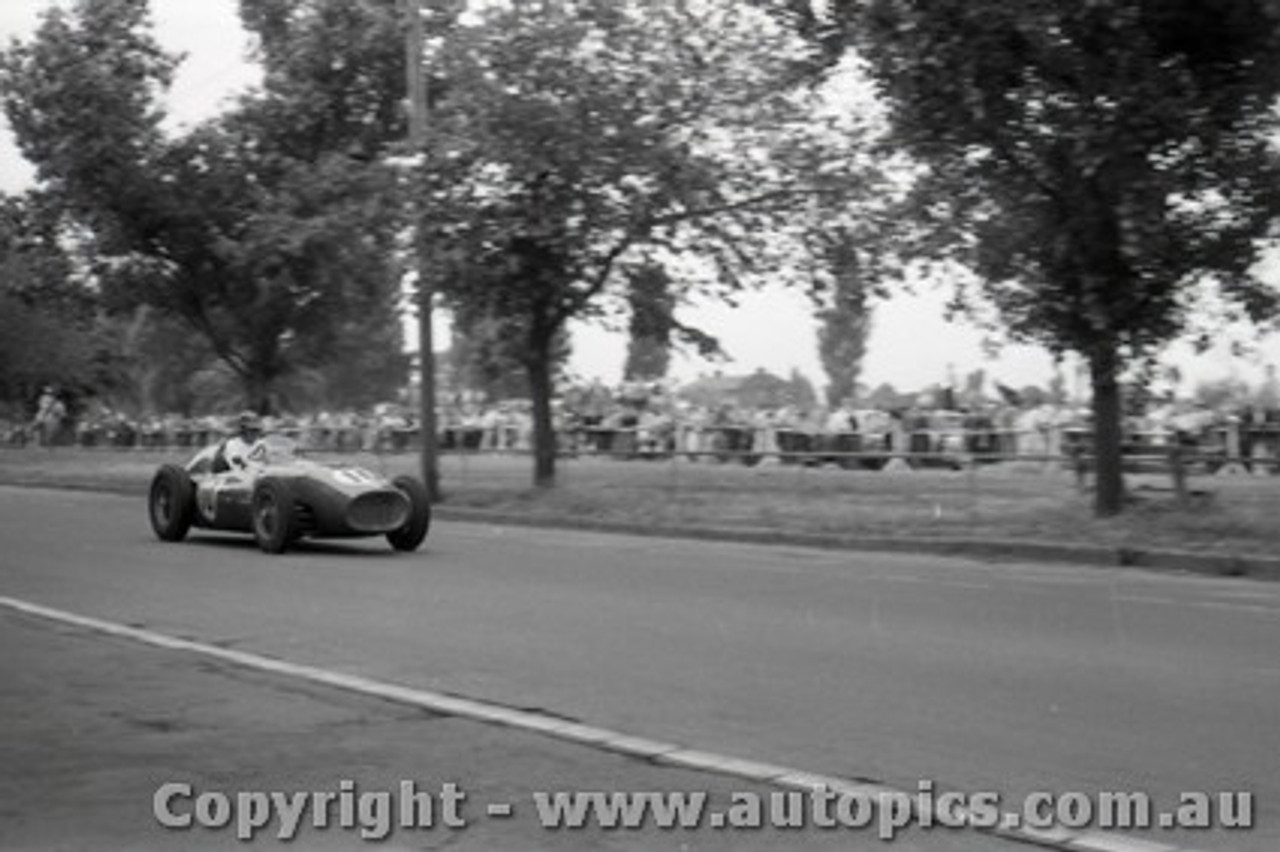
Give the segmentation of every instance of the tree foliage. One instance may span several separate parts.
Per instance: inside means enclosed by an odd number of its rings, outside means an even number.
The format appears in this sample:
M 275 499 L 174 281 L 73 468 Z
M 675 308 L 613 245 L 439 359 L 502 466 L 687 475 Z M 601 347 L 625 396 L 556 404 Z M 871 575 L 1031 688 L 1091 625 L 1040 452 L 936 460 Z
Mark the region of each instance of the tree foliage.
M 482 303 L 510 318 L 529 374 L 535 417 L 535 482 L 548 485 L 554 477 L 554 444 L 550 429 L 548 346 L 569 318 L 595 315 L 609 294 L 624 291 L 635 269 L 660 263 L 678 288 L 728 293 L 766 275 L 797 277 L 798 247 L 822 198 L 847 190 L 853 165 L 843 141 L 824 134 L 805 92 L 790 87 L 791 60 L 802 55 L 797 39 L 749 6 L 644 0 L 550 0 L 484 8 L 473 25 L 460 26 L 431 60 L 435 73 L 449 82 L 431 117 L 430 157 L 422 190 L 442 288 L 454 303 Z
M 0 293 L 0 407 L 28 410 L 36 399 L 42 386 L 52 384 L 63 390 L 77 390 L 91 373 L 94 357 L 91 338 L 82 328 L 64 325 L 59 317 L 7 294 Z
M 835 283 L 828 295 L 828 304 L 816 313 L 819 321 L 818 340 L 819 356 L 828 379 L 826 394 L 828 406 L 837 407 L 858 396 L 858 385 L 872 325 L 871 294 L 858 257 L 858 247 L 848 240 L 830 243 L 827 249 L 827 260 Z
M 454 393 L 469 391 L 490 402 L 514 399 L 528 399 L 529 385 L 519 318 L 513 319 L 484 304 L 460 305 L 452 318 L 452 344 L 446 357 L 452 376 L 452 389 Z M 552 379 L 559 383 L 573 351 L 568 331 L 561 328 L 551 346 Z
M 810 382 L 797 371 L 793 370 L 789 377 L 784 379 L 761 368 L 742 379 L 732 396 L 735 403 L 749 410 L 775 410 L 787 407 L 805 411 L 816 403 L 816 395 Z
M 163 112 L 158 98 L 171 83 L 178 58 L 163 51 L 152 36 L 148 4 L 128 0 L 79 0 L 68 10 L 52 5 L 43 15 L 35 36 L 27 43 L 14 42 L 0 57 L 3 103 L 21 154 L 35 166 L 38 180 L 75 220 L 91 231 L 105 253 L 125 252 L 147 244 L 166 215 L 154 202 L 155 167 L 164 152 Z
M 72 276 L 72 261 L 58 241 L 57 220 L 41 197 L 34 193 L 19 197 L 0 196 L 0 407 L 25 409 L 34 404 L 41 387 L 50 383 L 63 389 L 82 390 L 94 375 L 99 352 L 93 326 L 95 303 L 94 294 Z
M 178 60 L 160 50 L 151 36 L 146 4 L 124 0 L 77 0 L 68 12 L 53 6 L 30 43 L 13 45 L 3 56 L 4 103 L 24 154 L 35 163 L 41 184 L 63 212 L 63 228 L 76 235 L 110 310 L 131 313 L 142 303 L 183 319 L 239 378 L 248 402 L 263 410 L 276 405 L 276 389 L 292 375 L 336 364 L 368 366 L 358 385 L 393 395 L 405 376 L 398 321 L 399 273 L 394 246 L 398 213 L 394 174 L 374 157 L 398 130 L 391 119 L 403 94 L 403 56 L 390 53 L 381 40 L 392 24 L 386 8 L 361 4 L 362 21 L 352 21 L 348 3 L 244 1 L 244 10 L 269 9 L 289 25 L 268 31 L 272 15 L 245 14 L 249 24 L 261 23 L 260 42 L 267 71 L 262 92 L 244 99 L 238 108 L 176 139 L 163 134 L 159 101 Z M 357 45 L 364 54 L 325 53 L 360 31 L 371 35 Z
M 314 162 L 339 153 L 367 163 L 385 154 L 388 146 L 403 139 L 407 131 L 405 103 L 406 92 L 403 23 L 396 0 L 239 0 L 240 16 L 245 28 L 256 37 L 256 57 L 264 67 L 263 96 L 247 106 L 259 125 L 268 129 L 275 148 L 302 162 Z
M 96 303 L 95 295 L 74 273 L 73 261 L 59 240 L 59 221 L 57 212 L 42 195 L 33 192 L 22 196 L 0 196 L 0 289 L 5 295 L 18 300 L 30 307 L 39 307 L 64 318 L 69 324 L 83 321 L 92 316 Z
M 664 266 L 638 266 L 629 274 L 627 299 L 630 310 L 627 353 L 624 368 L 624 380 L 650 381 L 664 378 L 669 367 L 676 321 L 675 317 L 676 301 L 670 276 Z
M 1277 293 L 1252 273 L 1276 210 L 1275 102 L 1280 89 L 1280 10 L 1271 0 L 1228 0 L 1212 4 L 1190 0 L 1038 0 L 1011 4 L 993 0 L 870 0 L 833 4 L 835 18 L 814 30 L 823 57 L 831 57 L 833 44 L 852 42 L 888 108 L 891 148 L 908 152 L 924 166 L 916 182 L 912 217 L 922 255 L 958 261 L 973 270 L 1014 336 L 1085 356 L 1092 375 L 1099 473 L 1096 509 L 1102 515 L 1119 511 L 1121 503 L 1119 374 L 1176 335 L 1196 331 L 1197 307 L 1205 290 L 1237 308 L 1232 317 L 1262 320 L 1277 309 Z M 774 10 L 798 23 L 813 5 L 797 0 Z

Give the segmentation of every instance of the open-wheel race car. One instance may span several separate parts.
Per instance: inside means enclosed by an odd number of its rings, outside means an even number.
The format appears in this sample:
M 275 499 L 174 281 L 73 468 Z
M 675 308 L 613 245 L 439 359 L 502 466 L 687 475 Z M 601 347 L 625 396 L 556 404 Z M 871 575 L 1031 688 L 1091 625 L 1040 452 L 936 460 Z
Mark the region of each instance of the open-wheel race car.
M 415 551 L 429 532 L 431 512 L 427 491 L 419 480 L 404 475 L 391 480 L 355 465 L 327 464 L 302 457 L 291 439 L 273 434 L 254 443 L 242 467 L 231 464 L 221 443 L 204 448 L 184 466 L 165 464 L 156 471 L 149 490 L 149 516 L 154 533 L 163 541 L 182 541 L 191 528 L 252 533 L 262 550 L 278 554 L 301 538 L 333 538 L 384 535 L 396 551 Z

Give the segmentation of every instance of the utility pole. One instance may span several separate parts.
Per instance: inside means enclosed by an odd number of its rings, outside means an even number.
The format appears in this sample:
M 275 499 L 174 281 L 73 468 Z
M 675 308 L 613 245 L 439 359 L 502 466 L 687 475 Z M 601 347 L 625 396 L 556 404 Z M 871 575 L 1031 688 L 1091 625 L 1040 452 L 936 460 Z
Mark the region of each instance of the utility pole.
M 433 323 L 434 284 L 430 248 L 422 223 L 424 207 L 416 196 L 411 202 L 415 217 L 413 243 L 417 269 L 418 336 L 420 385 L 419 420 L 421 444 L 421 476 L 432 504 L 441 499 L 438 464 L 435 369 Z M 409 103 L 409 139 L 416 157 L 425 157 L 427 109 L 427 89 L 423 71 L 424 35 L 419 0 L 401 0 L 401 7 L 406 17 L 406 62 Z

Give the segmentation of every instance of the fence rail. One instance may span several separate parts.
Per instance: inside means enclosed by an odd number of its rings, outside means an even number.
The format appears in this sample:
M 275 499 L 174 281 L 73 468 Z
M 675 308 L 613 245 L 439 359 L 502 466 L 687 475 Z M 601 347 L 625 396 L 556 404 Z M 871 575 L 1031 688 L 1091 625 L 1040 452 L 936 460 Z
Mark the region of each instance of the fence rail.
M 801 467 L 832 467 L 862 471 L 939 469 L 961 471 L 1012 463 L 1033 464 L 1087 475 L 1093 471 L 1096 455 L 1083 448 L 1057 452 L 1028 452 L 960 449 L 931 451 L 879 449 L 865 451 L 837 449 L 791 450 L 738 448 L 686 449 L 644 447 L 637 445 L 618 448 L 575 446 L 563 441 L 556 454 L 560 460 L 605 459 L 635 462 L 678 462 L 754 466 L 772 464 Z M 1122 454 L 1125 469 L 1166 472 L 1176 475 L 1262 473 L 1280 475 L 1280 455 L 1267 447 L 1261 453 L 1248 455 L 1201 451 L 1179 443 L 1147 446 Z M 221 432 L 186 439 L 68 442 L 43 447 L 27 442 L 7 442 L 0 449 L 16 451 L 26 448 L 54 450 L 63 446 L 98 452 L 189 452 L 222 439 Z M 400 440 L 343 440 L 332 442 L 300 442 L 304 452 L 343 455 L 367 453 L 391 456 L 418 453 L 417 432 Z M 438 452 L 445 457 L 532 457 L 532 448 L 525 446 L 494 446 L 442 444 Z

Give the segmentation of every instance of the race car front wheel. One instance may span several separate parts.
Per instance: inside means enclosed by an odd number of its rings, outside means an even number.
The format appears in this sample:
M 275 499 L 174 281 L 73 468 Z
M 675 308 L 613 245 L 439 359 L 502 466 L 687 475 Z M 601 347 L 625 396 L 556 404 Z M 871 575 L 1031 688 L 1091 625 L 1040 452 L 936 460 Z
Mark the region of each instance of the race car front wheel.
M 431 508 L 428 493 L 421 481 L 409 476 L 401 476 L 394 479 L 392 485 L 406 495 L 409 502 L 409 516 L 400 528 L 386 534 L 387 539 L 393 548 L 399 551 L 413 551 L 417 549 L 429 531 L 431 519 Z
M 154 476 L 150 487 L 148 505 L 150 521 L 154 532 L 162 541 L 177 542 L 185 538 L 192 524 L 194 512 L 194 486 L 185 469 L 175 465 L 169 464 L 161 467 Z
M 291 491 L 285 483 L 268 479 L 260 482 L 254 490 L 252 501 L 252 522 L 254 536 L 260 548 L 265 552 L 275 554 L 283 552 L 295 537 L 297 523 Z

